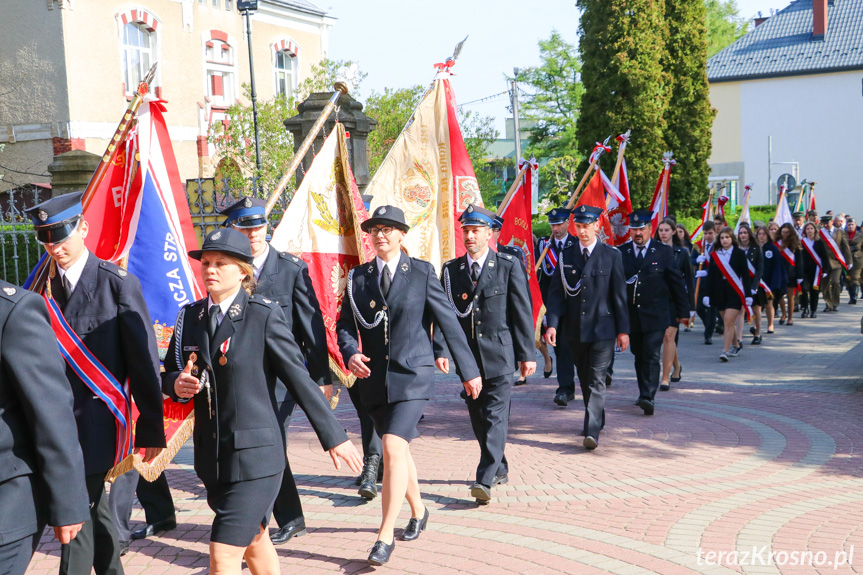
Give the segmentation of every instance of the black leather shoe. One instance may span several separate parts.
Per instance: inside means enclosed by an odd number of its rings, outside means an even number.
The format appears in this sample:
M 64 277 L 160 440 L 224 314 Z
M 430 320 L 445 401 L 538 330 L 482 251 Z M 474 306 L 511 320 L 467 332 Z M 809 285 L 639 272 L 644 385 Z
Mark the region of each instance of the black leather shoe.
M 370 501 L 377 496 L 377 484 L 378 471 L 381 461 L 381 456 L 375 454 L 364 457 L 364 465 L 361 480 L 361 484 L 357 492 L 365 499 Z
M 124 556 L 129 552 L 130 548 L 131 541 L 119 541 L 119 555 L 120 557 Z
M 712 345 L 712 339 L 710 338 L 705 338 L 704 343 L 706 345 Z
M 389 560 L 395 546 L 395 539 L 391 544 L 387 544 L 379 540 L 374 545 L 368 559 L 368 563 L 372 565 L 379 566 L 386 564 Z
M 491 489 L 490 487 L 480 483 L 475 483 L 471 488 L 471 496 L 475 498 L 477 504 L 482 505 L 486 505 L 490 502 L 491 498 Z
M 520 378 L 515 381 L 514 386 L 522 386 L 526 384 L 526 379 L 522 378 Z
M 801 315 L 801 318 L 805 318 L 809 317 L 809 315 L 810 311 L 808 309 L 804 309 Z
M 304 519 L 302 518 L 276 530 L 271 536 L 271 540 L 273 544 L 282 544 L 294 537 L 298 537 L 306 534 L 307 533 Z
M 551 359 L 551 369 L 543 372 L 544 374 L 544 378 L 547 379 L 551 376 L 553 372 L 554 361 L 555 360 Z
M 598 447 L 598 443 L 596 439 L 592 436 L 587 435 L 583 442 L 583 446 L 588 450 L 593 450 Z
M 492 487 L 501 484 L 507 484 L 508 482 L 508 476 L 509 475 L 505 474 L 500 476 L 496 475 L 494 475 L 492 483 Z
M 812 311 L 810 315 L 810 318 L 814 319 L 817 318 L 817 313 L 814 311 Z
M 130 540 L 139 540 L 154 536 L 159 533 L 172 530 L 176 528 L 177 524 L 175 514 L 163 520 L 142 526 L 136 529 L 130 533 Z
M 568 402 L 567 399 L 567 394 L 561 392 L 561 393 L 556 394 L 554 398 L 554 403 L 560 406 L 565 407 L 566 407 Z
M 654 415 L 654 404 L 652 401 L 645 399 L 638 399 L 637 404 L 643 411 L 645 415 Z
M 670 376 L 670 382 L 672 383 L 676 383 L 681 381 L 682 375 L 682 366 L 680 366 L 678 372 L 676 376 Z
M 429 512 L 426 506 L 422 519 L 411 517 L 400 538 L 405 541 L 411 541 L 417 539 L 420 535 L 420 533 L 426 529 L 429 517 Z
M 660 384 L 659 389 L 661 391 L 669 391 L 670 389 L 670 385 L 668 384 Z

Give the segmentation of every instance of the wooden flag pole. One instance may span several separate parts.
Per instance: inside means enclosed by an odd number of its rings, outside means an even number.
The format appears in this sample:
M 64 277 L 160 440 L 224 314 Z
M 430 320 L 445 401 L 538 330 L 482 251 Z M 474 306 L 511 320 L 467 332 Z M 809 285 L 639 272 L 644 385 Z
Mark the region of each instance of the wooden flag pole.
M 708 196 L 708 207 L 706 221 L 711 221 L 712 219 L 713 198 L 715 189 L 715 183 L 714 185 L 714 189 L 711 189 Z M 697 277 L 694 294 L 694 300 L 697 309 L 701 281 L 702 277 Z M 698 271 L 702 271 L 704 266 L 704 262 L 701 262 L 698 267 Z M 690 318 L 689 325 L 690 329 L 694 324 L 694 317 Z
M 502 216 L 502 215 L 506 210 L 513 197 L 515 192 L 520 185 L 529 167 L 530 162 L 526 161 L 523 167 L 519 170 L 513 183 L 502 201 L 499 205 L 497 210 L 497 214 Z
M 606 146 L 610 138 L 610 135 L 601 146 L 599 146 L 587 170 L 584 174 L 574 193 L 572 195 L 566 205 L 566 209 L 571 209 L 576 202 L 581 193 L 583 188 L 586 183 L 589 176 L 593 171 L 603 153 L 605 152 Z M 540 255 L 535 266 L 535 272 L 538 272 L 543 261 L 549 249 L 550 243 L 543 250 Z

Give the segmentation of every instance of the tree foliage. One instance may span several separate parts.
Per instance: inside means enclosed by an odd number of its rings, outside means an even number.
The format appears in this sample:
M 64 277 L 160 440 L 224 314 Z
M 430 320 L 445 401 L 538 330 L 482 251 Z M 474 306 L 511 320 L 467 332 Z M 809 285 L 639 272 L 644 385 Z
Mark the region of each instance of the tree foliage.
M 711 131 L 715 112 L 710 105 L 706 66 L 707 39 L 706 10 L 704 3 L 687 0 L 665 0 L 665 19 L 667 27 L 666 55 L 663 63 L 667 76 L 670 99 L 665 114 L 666 125 L 664 140 L 667 148 L 674 153 L 677 165 L 673 168 L 669 193 L 669 208 L 672 213 L 690 213 L 706 198 L 710 169 L 708 163 L 711 152 Z
M 578 0 L 577 5 L 582 11 L 580 46 L 584 92 L 582 96 L 577 141 L 582 158 L 580 173 L 587 168 L 587 159 L 596 142 L 632 129 L 632 139 L 626 153 L 633 207 L 640 208 L 648 206 L 660 169 L 662 154 L 665 150 L 664 138 L 666 127 L 664 115 L 668 103 L 669 93 L 667 74 L 662 67 L 666 52 L 665 45 L 664 0 Z M 607 173 L 612 170 L 615 157 L 614 152 L 603 159 Z
M 706 12 L 707 44 L 707 58 L 711 57 L 747 33 L 749 22 L 740 16 L 735 0 L 704 0 Z
M 526 86 L 530 93 L 524 97 L 519 116 L 531 121 L 529 144 L 532 152 L 539 157 L 555 157 L 576 153 L 578 149 L 576 131 L 579 115 L 581 98 L 584 90 L 580 80 L 581 64 L 575 45 L 568 43 L 556 29 L 548 39 L 538 41 L 541 65 L 520 70 L 516 80 Z
M 425 92 L 425 88 L 419 84 L 405 88 L 386 88 L 380 93 L 373 91 L 366 102 L 364 112 L 378 122 L 375 130 L 368 135 L 368 158 L 370 175 L 374 175 L 410 118 Z

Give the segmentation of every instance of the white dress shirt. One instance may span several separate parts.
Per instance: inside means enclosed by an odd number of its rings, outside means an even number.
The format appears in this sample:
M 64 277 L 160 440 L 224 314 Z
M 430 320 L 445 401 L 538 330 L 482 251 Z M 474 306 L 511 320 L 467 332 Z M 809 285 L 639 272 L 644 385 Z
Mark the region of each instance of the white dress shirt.
M 597 245 L 599 240 L 595 239 L 594 240 L 590 245 L 586 246 L 584 245 L 579 242 L 579 251 L 583 254 L 584 249 L 588 249 L 588 256 L 592 255 L 592 252 Z
M 479 264 L 480 273 L 481 272 L 490 252 L 490 249 L 487 248 L 483 254 L 479 258 L 475 259 L 472 254 L 468 253 L 467 252 L 469 268 L 472 268 L 474 262 Z
M 376 256 L 375 260 L 377 265 L 377 269 L 379 274 L 379 283 L 382 278 L 384 266 L 388 267 L 390 271 L 390 275 L 392 280 L 394 280 L 398 264 L 400 260 L 400 255 L 397 255 L 387 262 L 384 262 L 380 257 Z
M 62 281 L 64 279 L 69 287 L 70 293 L 74 290 L 82 274 L 90 252 L 85 248 L 84 253 L 69 268 L 65 270 L 58 265 L 57 267 Z
M 266 262 L 270 249 L 268 244 L 265 244 L 265 249 L 262 254 L 254 258 L 252 263 L 254 271 L 254 275 L 256 282 L 259 278 L 262 270 Z
M 208 314 L 211 307 L 216 306 L 220 309 L 217 315 L 217 322 L 219 325 L 226 315 L 230 307 L 235 300 L 241 287 L 231 296 L 224 299 L 221 303 L 217 304 L 213 302 L 212 298 L 208 296 Z

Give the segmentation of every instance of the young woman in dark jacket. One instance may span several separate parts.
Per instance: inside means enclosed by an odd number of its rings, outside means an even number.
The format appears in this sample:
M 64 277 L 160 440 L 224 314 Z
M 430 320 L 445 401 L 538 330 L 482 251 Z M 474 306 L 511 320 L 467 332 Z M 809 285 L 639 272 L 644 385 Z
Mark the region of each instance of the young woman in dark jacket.
M 780 298 L 781 317 L 780 324 L 793 325 L 794 299 L 798 286 L 802 281 L 799 262 L 801 256 L 800 249 L 800 241 L 796 231 L 790 223 L 781 224 L 778 232 L 779 236 L 776 246 L 780 253 L 787 278 L 785 293 L 786 298 Z
M 809 222 L 803 227 L 803 238 L 801 244 L 801 266 L 802 290 L 800 303 L 802 310 L 802 317 L 816 318 L 820 284 L 826 274 L 824 267 L 828 260 L 827 250 L 815 227 L 815 223 Z
M 725 227 L 719 232 L 717 240 L 718 247 L 711 255 L 711 262 L 708 272 L 704 303 L 705 307 L 713 306 L 719 310 L 725 327 L 724 340 L 724 350 L 720 357 L 720 361 L 727 362 L 730 357 L 735 357 L 739 352 L 736 343 L 735 323 L 739 314 L 743 313 L 744 305 L 751 306 L 752 302 L 747 260 L 744 252 L 737 247 L 737 241 L 731 228 Z M 740 286 L 733 285 L 720 268 L 719 262 L 738 278 Z
M 690 260 L 690 251 L 683 244 L 680 237 L 676 232 L 674 219 L 666 218 L 658 225 L 655 239 L 672 247 L 674 251 L 674 264 L 683 276 L 689 303 L 690 316 L 694 316 L 694 281 L 693 272 Z M 680 382 L 682 370 L 679 360 L 677 345 L 679 334 L 679 324 L 676 318 L 672 317 L 664 335 L 662 358 L 662 377 L 660 387 L 660 391 L 669 391 L 671 382 Z
M 748 271 L 750 275 L 751 288 L 750 292 L 753 299 L 752 310 L 753 326 L 749 329 L 753 336 L 752 345 L 759 345 L 761 341 L 761 315 L 762 307 L 768 302 L 763 289 L 758 288 L 762 278 L 764 263 L 763 252 L 756 242 L 751 229 L 748 224 L 742 223 L 738 231 L 738 243 L 740 248 L 746 256 L 748 263 Z M 736 330 L 738 342 L 736 346 L 741 347 L 743 323 L 744 317 L 742 313 L 737 319 Z
M 784 265 L 782 264 L 780 252 L 770 237 L 767 227 L 759 226 L 755 231 L 756 242 L 761 248 L 763 255 L 763 264 L 762 279 L 770 292 L 759 288 L 765 296 L 766 302 L 764 306 L 767 317 L 767 334 L 772 334 L 774 330 L 774 322 L 776 306 L 776 298 L 781 296 L 787 287 L 787 276 Z

